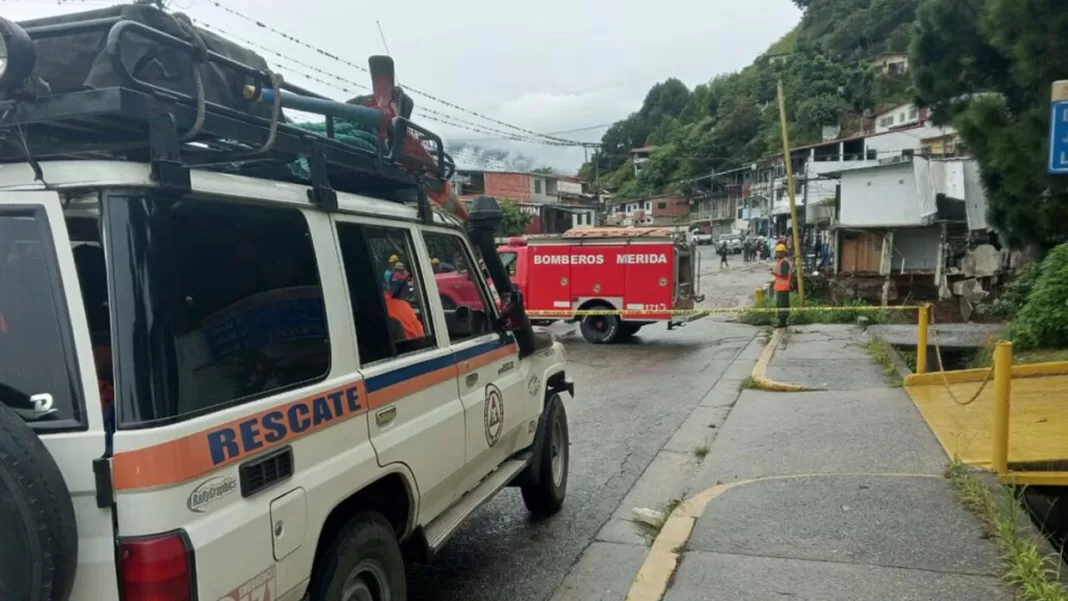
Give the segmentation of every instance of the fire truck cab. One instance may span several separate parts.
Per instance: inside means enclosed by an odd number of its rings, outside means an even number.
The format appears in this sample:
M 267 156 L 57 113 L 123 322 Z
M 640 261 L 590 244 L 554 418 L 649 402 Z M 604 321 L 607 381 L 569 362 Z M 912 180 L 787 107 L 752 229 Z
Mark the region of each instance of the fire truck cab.
M 512 237 L 497 251 L 508 270 L 515 287 L 521 291 L 530 315 L 578 321 L 583 337 L 594 344 L 606 344 L 632 337 L 643 325 L 665 320 L 670 328 L 681 323 L 678 319 L 680 310 L 692 310 L 704 297 L 698 294 L 699 255 L 691 244 L 668 228 L 583 228 L 570 230 L 559 237 L 548 239 Z M 604 310 L 597 314 L 576 314 L 588 310 Z

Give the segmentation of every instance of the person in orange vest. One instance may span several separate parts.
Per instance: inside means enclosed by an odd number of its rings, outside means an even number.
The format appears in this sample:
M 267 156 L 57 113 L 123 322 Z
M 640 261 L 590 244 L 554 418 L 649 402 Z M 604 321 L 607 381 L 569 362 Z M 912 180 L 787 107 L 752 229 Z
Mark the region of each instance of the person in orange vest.
M 786 256 L 787 252 L 786 246 L 781 243 L 775 246 L 775 266 L 773 270 L 774 280 L 774 289 L 776 304 L 778 310 L 778 328 L 786 328 L 789 314 L 792 267 Z

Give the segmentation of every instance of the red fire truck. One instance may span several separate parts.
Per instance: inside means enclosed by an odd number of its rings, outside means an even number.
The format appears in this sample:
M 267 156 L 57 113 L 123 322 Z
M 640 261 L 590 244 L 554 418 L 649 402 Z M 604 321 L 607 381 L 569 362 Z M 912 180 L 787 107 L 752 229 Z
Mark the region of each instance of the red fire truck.
M 538 311 L 562 312 L 558 318 L 555 314 L 548 320 L 563 319 L 580 321 L 582 334 L 589 342 L 603 344 L 631 337 L 644 325 L 665 320 L 669 328 L 682 323 L 670 310 L 691 309 L 704 298 L 698 292 L 699 256 L 693 246 L 667 228 L 642 228 L 592 228 L 572 229 L 555 239 L 511 238 L 498 251 L 518 290 L 522 292 L 527 310 L 535 317 Z M 575 316 L 571 311 L 591 309 L 619 310 L 622 314 Z

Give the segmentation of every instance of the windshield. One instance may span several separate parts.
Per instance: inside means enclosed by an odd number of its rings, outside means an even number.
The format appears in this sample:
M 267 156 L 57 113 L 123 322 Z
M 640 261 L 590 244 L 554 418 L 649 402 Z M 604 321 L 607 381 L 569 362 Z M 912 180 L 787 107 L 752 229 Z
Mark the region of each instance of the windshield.
M 498 253 L 502 263 L 510 276 L 515 276 L 516 270 L 516 265 L 517 253 L 513 251 L 504 251 Z
M 79 393 L 68 317 L 64 304 L 55 253 L 44 210 L 0 211 L 0 401 L 34 424 L 59 426 L 82 420 Z

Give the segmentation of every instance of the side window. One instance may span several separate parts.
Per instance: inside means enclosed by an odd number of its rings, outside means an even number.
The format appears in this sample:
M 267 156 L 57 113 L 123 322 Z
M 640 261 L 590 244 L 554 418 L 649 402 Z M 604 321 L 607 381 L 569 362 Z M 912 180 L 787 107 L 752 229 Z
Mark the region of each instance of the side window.
M 492 332 L 492 309 L 477 271 L 477 264 L 469 253 L 462 239 L 454 235 L 424 231 L 423 236 L 434 265 L 436 286 L 445 314 L 451 343 Z M 467 316 L 461 306 L 471 310 Z
M 114 341 L 118 348 L 115 370 L 120 425 L 143 425 L 195 416 L 285 389 L 326 379 L 331 366 L 330 348 L 323 296 L 309 228 L 302 212 L 296 209 L 254 206 L 217 201 L 112 196 L 107 200 L 110 257 L 115 281 L 112 313 Z
M 414 251 L 410 232 L 404 229 L 367 226 L 349 223 L 340 223 L 336 226 L 352 306 L 361 363 L 368 364 L 436 346 L 436 341 L 429 317 L 426 292 Z

